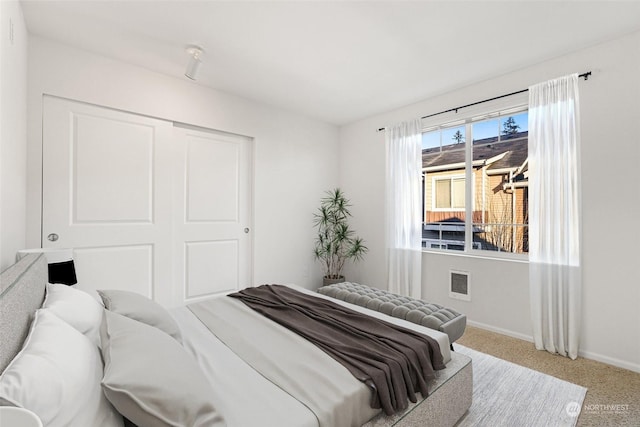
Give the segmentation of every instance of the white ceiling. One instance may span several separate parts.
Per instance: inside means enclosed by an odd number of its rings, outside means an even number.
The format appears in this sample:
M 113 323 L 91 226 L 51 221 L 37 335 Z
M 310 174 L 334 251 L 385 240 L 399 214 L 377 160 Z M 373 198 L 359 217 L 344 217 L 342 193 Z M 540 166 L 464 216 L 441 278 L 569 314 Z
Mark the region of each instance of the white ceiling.
M 524 67 L 640 29 L 640 1 L 417 1 L 411 2 L 389 1 L 291 1 L 287 2 L 207 1 L 43 1 L 23 0 L 22 5 L 28 29 L 32 33 L 183 79 L 188 57 L 184 48 L 189 44 L 199 44 L 207 50 L 197 77 L 199 84 L 340 125 L 395 108 Z

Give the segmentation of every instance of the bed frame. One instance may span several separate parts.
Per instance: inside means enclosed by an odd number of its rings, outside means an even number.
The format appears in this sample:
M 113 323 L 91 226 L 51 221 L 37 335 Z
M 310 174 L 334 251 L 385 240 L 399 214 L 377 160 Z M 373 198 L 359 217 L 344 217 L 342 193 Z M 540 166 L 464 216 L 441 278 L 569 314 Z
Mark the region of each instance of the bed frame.
M 4 370 L 11 361 L 19 352 L 28 333 L 36 310 L 41 306 L 44 299 L 48 266 L 44 254 L 29 254 L 0 274 L 0 343 L 0 373 Z M 389 417 L 380 415 L 366 423 L 364 427 L 378 427 L 401 426 L 406 427 L 430 425 L 435 426 L 453 426 L 464 415 L 471 405 L 472 395 L 472 368 L 471 359 L 463 355 L 452 352 L 452 359 L 447 365 L 446 369 L 436 372 L 437 377 L 431 384 L 429 396 L 412 405 L 403 413 Z
M 43 304 L 48 273 L 48 266 L 44 254 L 31 254 L 24 257 L 4 271 L 0 276 L 0 331 L 0 372 L 2 372 L 20 350 L 28 334 L 35 312 Z

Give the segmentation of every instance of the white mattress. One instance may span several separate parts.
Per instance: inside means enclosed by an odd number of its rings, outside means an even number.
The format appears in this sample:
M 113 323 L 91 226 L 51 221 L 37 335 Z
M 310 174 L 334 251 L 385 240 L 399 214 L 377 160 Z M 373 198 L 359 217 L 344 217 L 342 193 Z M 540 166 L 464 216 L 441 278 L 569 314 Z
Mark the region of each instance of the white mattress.
M 242 427 L 251 426 L 278 427 L 283 426 L 316 427 L 318 423 L 316 417 L 308 408 L 262 376 L 228 348 L 214 335 L 200 321 L 187 307 L 179 307 L 170 310 L 182 331 L 184 347 L 197 361 L 214 390 L 213 402 L 226 419 L 228 427 Z M 289 285 L 297 290 L 321 298 L 328 299 L 359 312 L 364 313 L 430 336 L 438 341 L 446 364 L 451 360 L 448 337 L 443 333 L 341 301 L 295 286 Z

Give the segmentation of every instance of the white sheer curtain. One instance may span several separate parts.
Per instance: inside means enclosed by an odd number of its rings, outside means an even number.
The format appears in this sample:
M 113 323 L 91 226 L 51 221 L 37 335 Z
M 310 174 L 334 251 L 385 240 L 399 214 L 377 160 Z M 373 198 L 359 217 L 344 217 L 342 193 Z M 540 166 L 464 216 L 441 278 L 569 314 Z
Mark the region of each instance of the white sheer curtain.
M 529 88 L 529 258 L 531 303 L 534 341 L 537 349 L 568 356 L 573 359 L 577 358 L 580 332 L 581 308 L 581 215 L 578 75 L 569 76 L 542 83 Z
M 386 130 L 385 138 L 386 142 L 386 241 L 388 280 L 388 289 L 392 292 L 417 298 L 421 298 L 422 227 L 421 222 L 421 182 L 422 164 L 421 119 L 416 119 L 411 121 L 400 123 Z

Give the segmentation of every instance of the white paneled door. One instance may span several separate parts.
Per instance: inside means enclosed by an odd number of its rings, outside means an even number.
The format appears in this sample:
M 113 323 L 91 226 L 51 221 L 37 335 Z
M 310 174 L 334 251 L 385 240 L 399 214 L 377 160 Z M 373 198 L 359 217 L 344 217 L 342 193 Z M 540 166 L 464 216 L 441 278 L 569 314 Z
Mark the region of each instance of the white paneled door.
M 251 268 L 250 189 L 251 139 L 177 127 L 171 122 L 53 97 L 45 97 L 43 112 L 43 189 L 42 246 L 46 248 L 73 248 L 80 288 L 85 290 L 106 289 L 127 289 L 143 294 L 167 306 L 172 306 L 218 293 L 250 285 Z
M 175 131 L 178 167 L 175 175 L 174 228 L 175 282 L 184 283 L 183 300 L 189 302 L 251 285 L 251 211 L 250 207 L 251 181 L 251 140 L 245 137 L 176 126 Z

